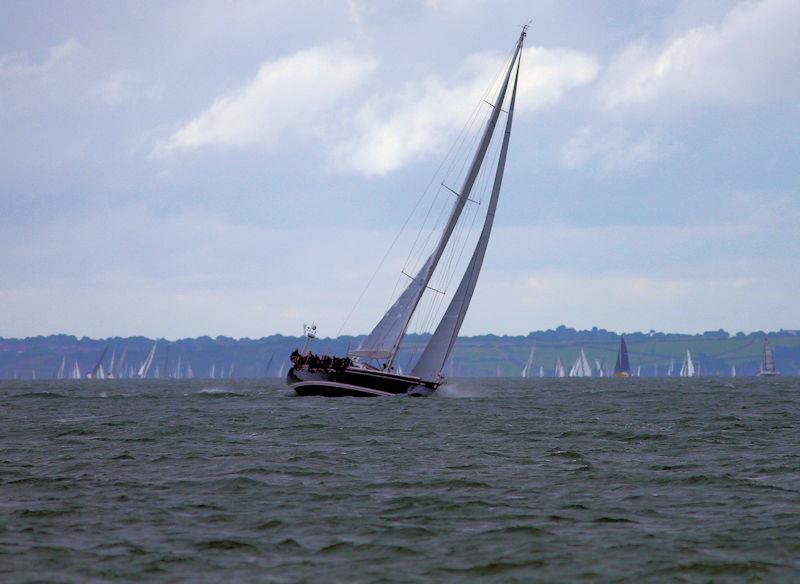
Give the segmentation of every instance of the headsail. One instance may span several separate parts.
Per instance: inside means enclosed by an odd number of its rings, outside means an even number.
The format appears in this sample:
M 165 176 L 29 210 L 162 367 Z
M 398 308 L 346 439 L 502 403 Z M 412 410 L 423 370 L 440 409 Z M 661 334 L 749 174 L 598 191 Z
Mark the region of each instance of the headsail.
M 525 35 L 524 30 L 518 42 L 512 59 L 484 130 L 481 140 L 449 216 L 448 220 L 436 247 L 412 281 L 371 332 L 361 343 L 357 350 L 350 352 L 352 356 L 377 359 L 387 359 L 387 367 L 391 366 L 410 321 L 433 275 L 470 195 L 490 144 L 504 102 L 512 71 L 520 53 Z
M 438 379 L 454 345 L 469 306 L 479 276 L 491 233 L 503 177 L 510 138 L 520 68 L 517 66 L 499 158 L 488 208 L 482 231 L 470 261 L 459 285 L 438 326 L 419 359 L 413 370 L 413 374 L 425 380 L 434 380 Z M 516 60 L 518 65 L 518 57 L 524 37 L 523 33 L 508 72 L 509 76 Z M 496 115 L 503 101 L 499 101 L 494 108 Z M 533 349 L 529 360 L 532 361 Z M 527 376 L 528 365 L 525 372 Z

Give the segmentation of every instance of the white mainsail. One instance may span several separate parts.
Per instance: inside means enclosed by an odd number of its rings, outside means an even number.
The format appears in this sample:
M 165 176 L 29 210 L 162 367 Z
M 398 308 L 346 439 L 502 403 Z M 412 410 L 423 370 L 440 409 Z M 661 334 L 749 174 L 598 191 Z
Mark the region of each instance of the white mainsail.
M 466 203 L 469 199 L 491 141 L 502 109 L 512 72 L 520 54 L 525 34 L 523 30 L 485 127 L 478 147 L 436 247 L 408 286 L 371 332 L 350 355 L 371 359 L 386 359 L 386 369 L 391 367 L 412 317 L 431 279 L 453 233 Z M 452 347 L 452 330 L 458 331 L 463 320 L 462 308 L 468 307 L 484 254 L 487 241 L 479 242 L 469 267 L 439 326 L 414 369 L 414 374 L 424 379 L 437 379 Z M 482 233 L 481 240 L 488 239 L 494 213 L 493 209 L 484 225 L 486 239 Z M 498 163 L 495 183 L 502 180 L 502 164 Z M 506 126 L 510 130 L 511 108 Z
M 736 367 L 734 363 L 731 368 L 731 377 L 736 377 Z
M 214 379 L 215 377 L 216 365 L 213 361 L 209 372 L 209 378 Z
M 535 348 L 535 343 L 531 348 L 528 359 L 525 366 L 522 371 L 521 377 L 527 378 L 531 370 L 532 365 L 534 356 Z
M 124 348 L 117 367 L 117 374 L 121 379 L 125 374 L 125 364 L 127 356 L 128 349 L 127 344 Z M 130 378 L 131 374 L 129 370 L 127 377 Z
M 157 345 L 157 341 L 155 341 L 147 357 L 141 366 L 137 373 L 137 377 L 142 378 L 146 377 L 151 366 L 153 361 Z
M 668 367 L 667 375 L 668 377 L 672 377 L 674 374 L 674 359 L 671 359 L 670 362 L 669 369 Z
M 112 379 L 114 378 L 115 358 L 115 347 L 113 348 L 108 370 L 108 372 L 104 374 L 106 378 Z
M 554 370 L 554 377 L 565 377 L 565 369 L 561 361 L 560 356 L 557 356 L 556 365 L 555 363 Z
M 75 360 L 74 366 L 72 371 L 71 378 L 76 380 L 81 378 L 80 371 L 77 360 Z
M 539 371 L 539 376 L 540 378 L 544 377 L 544 370 L 543 366 L 540 366 Z
M 424 380 L 437 380 L 453 348 L 470 303 L 479 276 L 491 233 L 503 178 L 505 163 L 507 156 L 514 111 L 519 73 L 518 57 L 523 42 L 521 37 L 492 116 L 495 121 L 502 105 L 506 87 L 515 61 L 517 66 L 500 153 L 488 208 L 483 227 L 474 251 L 463 277 L 440 322 L 414 368 L 412 374 Z M 476 176 L 487 148 L 482 148 L 481 158 L 474 161 Z M 488 148 L 493 123 L 484 139 Z M 462 197 L 467 196 L 472 186 L 471 181 L 466 191 L 462 193 Z
M 597 371 L 597 375 L 600 377 L 604 377 L 604 372 L 603 365 L 600 361 L 599 359 L 595 359 L 595 370 Z
M 66 359 L 65 355 L 62 355 L 62 358 L 60 366 L 58 370 L 57 377 L 57 379 L 63 379 L 65 374 Z
M 679 376 L 682 377 L 691 377 L 695 376 L 695 367 L 692 360 L 691 355 L 689 350 L 687 349 L 685 358 L 682 365 Z
M 592 375 L 591 367 L 586 356 L 583 348 L 581 348 L 580 352 L 569 373 L 569 377 L 591 377 Z

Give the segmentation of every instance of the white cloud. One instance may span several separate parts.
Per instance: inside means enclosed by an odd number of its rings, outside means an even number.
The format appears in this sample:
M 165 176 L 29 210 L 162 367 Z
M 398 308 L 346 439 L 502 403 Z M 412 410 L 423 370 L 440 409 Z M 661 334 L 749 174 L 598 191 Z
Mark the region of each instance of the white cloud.
M 638 140 L 631 138 L 627 132 L 622 130 L 608 131 L 600 135 L 590 127 L 584 127 L 563 146 L 561 153 L 562 166 L 573 168 L 595 165 L 605 172 L 622 171 L 637 171 L 667 156 L 675 148 L 665 146 L 657 136 L 651 135 Z
M 765 0 L 761 2 L 740 2 L 717 24 L 694 28 L 658 47 L 644 40 L 629 45 L 613 59 L 604 77 L 602 99 L 606 109 L 644 103 L 661 98 L 688 100 L 750 101 L 760 97 L 798 88 L 798 64 L 800 60 L 800 17 L 796 0 Z
M 39 63 L 31 62 L 25 54 L 16 52 L 0 56 L 0 80 L 25 79 L 45 75 L 70 58 L 80 49 L 80 44 L 75 40 L 71 38 L 50 48 L 47 59 Z
M 477 54 L 467 58 L 463 66 L 450 78 L 431 75 L 421 81 L 409 82 L 401 89 L 372 96 L 355 115 L 353 136 L 339 144 L 334 153 L 334 164 L 339 170 L 353 171 L 366 175 L 383 175 L 393 171 L 426 154 L 441 151 L 470 116 L 476 104 L 482 101 L 486 89 L 502 65 L 500 57 L 493 54 Z M 569 89 L 589 83 L 596 77 L 598 67 L 590 56 L 574 51 L 533 47 L 525 50 L 523 57 L 517 111 L 533 111 L 557 102 Z
M 109 106 L 115 106 L 138 96 L 154 99 L 160 97 L 163 92 L 163 87 L 158 85 L 145 86 L 145 82 L 142 74 L 134 71 L 124 70 L 114 71 L 89 91 L 89 96 Z
M 211 107 L 197 116 L 155 147 L 154 154 L 162 155 L 174 150 L 196 148 L 209 145 L 238 146 L 274 144 L 292 130 L 311 130 L 317 124 L 319 116 L 326 114 L 359 86 L 377 65 L 374 60 L 358 56 L 345 45 L 326 45 L 309 48 L 276 60 L 263 63 L 255 77 L 243 87 L 215 100 Z

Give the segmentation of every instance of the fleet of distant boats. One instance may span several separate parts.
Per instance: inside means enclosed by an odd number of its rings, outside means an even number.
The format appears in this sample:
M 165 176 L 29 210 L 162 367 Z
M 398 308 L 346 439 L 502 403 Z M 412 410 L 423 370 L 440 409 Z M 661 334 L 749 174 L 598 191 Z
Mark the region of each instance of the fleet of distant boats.
M 568 373 L 558 355 L 553 368 L 553 377 L 606 377 L 607 373 L 603 363 L 596 358 L 592 368 L 583 348 L 581 348 Z M 631 369 L 626 341 L 623 334 L 620 341 L 616 362 L 612 375 L 618 377 L 640 377 L 642 373 L 642 366 L 638 365 L 635 370 Z M 778 375 L 775 365 L 774 352 L 766 336 L 763 342 L 762 357 L 757 375 L 767 377 Z M 695 363 L 688 348 L 677 377 L 697 377 L 702 375 L 700 365 Z M 535 345 L 533 345 L 521 374 L 523 378 L 534 377 L 533 372 L 537 370 L 534 364 Z M 671 360 L 666 373 L 667 378 L 675 376 L 675 360 Z M 544 367 L 540 365 L 538 369 L 538 377 L 544 377 Z M 730 374 L 731 378 L 736 376 L 736 366 L 732 364 Z M 653 364 L 653 376 L 658 376 L 658 364 Z
M 54 375 L 47 375 L 58 379 L 143 379 L 147 378 L 188 379 L 200 378 L 213 379 L 234 378 L 238 372 L 234 362 L 224 363 L 211 362 L 207 374 L 196 374 L 190 361 L 181 355 L 170 365 L 168 352 L 162 363 L 156 365 L 155 360 L 158 341 L 155 341 L 144 359 L 138 364 L 129 363 L 127 345 L 118 357 L 116 348 L 112 348 L 110 358 L 106 364 L 109 346 L 105 346 L 92 367 L 82 371 L 77 360 L 73 360 L 71 366 L 66 356 L 62 356 L 59 367 Z M 594 359 L 591 364 L 582 347 L 568 370 L 564 365 L 560 356 L 556 357 L 552 370 L 548 369 L 547 376 L 559 377 L 642 377 L 642 364 L 632 368 L 624 334 L 620 339 L 614 370 L 608 370 L 600 359 Z M 661 377 L 697 377 L 706 375 L 688 348 L 678 370 L 675 361 L 671 360 L 666 370 L 662 369 Z M 778 376 L 773 349 L 766 336 L 763 341 L 761 361 L 756 375 L 766 377 Z M 544 364 L 535 364 L 536 348 L 533 344 L 521 373 L 522 378 L 545 377 L 546 373 Z M 272 366 L 273 358 L 270 358 L 266 366 L 267 377 L 283 377 L 287 364 L 282 362 L 276 374 Z M 651 369 L 647 366 L 648 376 L 659 376 L 658 364 L 653 364 Z M 736 366 L 732 365 L 727 375 L 734 377 L 738 376 Z M 452 359 L 450 365 L 450 376 L 455 376 Z M 499 364 L 496 368 L 496 376 L 502 376 Z M 713 374 L 718 376 L 727 374 L 717 371 Z M 30 378 L 38 379 L 34 370 Z M 18 378 L 15 372 L 13 378 Z

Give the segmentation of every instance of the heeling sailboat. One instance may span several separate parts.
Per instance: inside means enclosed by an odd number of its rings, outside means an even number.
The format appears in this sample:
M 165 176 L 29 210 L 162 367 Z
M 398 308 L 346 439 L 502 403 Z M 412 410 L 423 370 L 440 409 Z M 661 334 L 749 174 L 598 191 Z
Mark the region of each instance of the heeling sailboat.
M 512 57 L 505 71 L 502 84 L 494 102 L 476 151 L 454 203 L 436 246 L 411 282 L 357 349 L 349 354 L 353 359 L 320 359 L 294 351 L 292 358 L 293 367 L 287 372 L 287 382 L 298 394 L 332 396 L 383 396 L 403 394 L 427 395 L 435 391 L 444 381 L 443 369 L 447 362 L 468 309 L 482 265 L 492 228 L 507 156 L 519 75 L 519 63 L 527 27 L 523 27 Z M 401 375 L 394 371 L 393 364 L 412 318 L 438 266 L 476 182 L 494 134 L 515 68 L 506 122 L 489 203 L 482 231 L 461 281 L 437 327 L 409 375 Z M 380 367 L 371 366 L 367 360 L 378 361 Z
M 583 348 L 582 347 L 576 360 L 573 364 L 569 373 L 569 377 L 592 377 L 592 371 L 586 356 Z
M 526 364 L 521 374 L 521 378 L 527 378 L 530 374 L 534 356 L 535 350 L 535 343 L 531 348 Z

